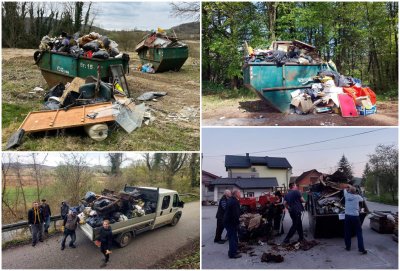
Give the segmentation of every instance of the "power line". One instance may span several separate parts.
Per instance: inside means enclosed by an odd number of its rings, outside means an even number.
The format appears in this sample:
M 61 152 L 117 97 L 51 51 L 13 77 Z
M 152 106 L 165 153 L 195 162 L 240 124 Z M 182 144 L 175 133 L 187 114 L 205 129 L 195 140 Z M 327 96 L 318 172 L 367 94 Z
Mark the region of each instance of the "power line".
M 288 149 L 293 148 L 302 147 L 317 144 L 323 143 L 336 140 L 352 137 L 366 134 L 376 132 L 378 131 L 388 129 L 386 128 L 379 128 L 381 129 L 376 129 L 364 132 L 339 137 L 328 139 L 317 141 L 301 144 L 285 147 L 267 150 L 252 152 L 249 153 L 253 154 L 267 152 L 271 152 L 275 151 Z M 221 157 L 226 155 L 227 154 L 224 154 L 220 155 L 216 155 L 204 156 L 203 154 L 203 157 Z M 236 155 L 241 155 L 239 154 L 233 154 Z

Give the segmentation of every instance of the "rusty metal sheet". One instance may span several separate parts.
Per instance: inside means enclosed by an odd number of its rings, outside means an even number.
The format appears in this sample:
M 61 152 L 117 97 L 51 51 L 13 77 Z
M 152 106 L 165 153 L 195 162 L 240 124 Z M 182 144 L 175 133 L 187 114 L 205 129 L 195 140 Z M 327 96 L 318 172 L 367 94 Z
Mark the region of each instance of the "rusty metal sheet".
M 31 132 L 37 132 L 44 131 L 67 128 L 76 127 L 92 124 L 114 121 L 115 117 L 112 115 L 105 116 L 100 118 L 91 119 L 85 116 L 89 113 L 94 110 L 106 109 L 112 106 L 112 102 L 107 102 L 109 103 L 104 103 L 70 108 L 70 109 L 66 111 L 61 109 L 60 110 L 38 111 L 30 112 L 21 125 L 20 128 L 21 129 L 28 133 Z

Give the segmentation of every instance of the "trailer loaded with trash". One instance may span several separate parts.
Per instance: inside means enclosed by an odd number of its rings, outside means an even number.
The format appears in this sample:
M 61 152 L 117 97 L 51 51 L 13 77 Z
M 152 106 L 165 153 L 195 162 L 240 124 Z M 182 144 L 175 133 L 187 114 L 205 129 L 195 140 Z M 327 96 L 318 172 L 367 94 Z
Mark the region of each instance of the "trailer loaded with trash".
M 310 190 L 306 204 L 309 218 L 310 232 L 315 238 L 322 238 L 343 237 L 344 235 L 345 202 L 343 190 L 347 187 L 347 184 L 338 182 L 334 179 L 334 174 L 330 175 L 322 175 L 317 183 L 310 186 Z M 369 211 L 369 210 L 365 201 L 360 202 L 360 221 L 362 225 Z
M 78 213 L 80 228 L 87 237 L 92 241 L 96 240 L 104 220 L 109 220 L 113 235 L 116 242 L 120 247 L 124 247 L 129 244 L 132 238 L 143 232 L 155 229 L 165 225 L 176 225 L 179 221 L 182 215 L 183 201 L 180 201 L 178 193 L 175 191 L 161 188 L 139 187 L 129 186 L 125 185 L 124 189 L 118 193 L 108 190 L 104 190 L 100 196 L 89 191 L 82 200 L 82 204 L 74 208 Z
M 245 54 L 243 70 L 244 82 L 245 87 L 252 90 L 263 100 L 280 112 L 293 112 L 299 114 L 337 113 L 344 117 L 355 117 L 371 115 L 377 113 L 376 102 L 376 95 L 369 87 L 363 86 L 361 80 L 340 74 L 332 61 L 323 61 L 315 47 L 297 40 L 291 41 L 274 41 L 268 49 L 253 49 L 245 43 Z
M 135 50 L 138 54 L 142 63 L 138 68 L 138 70 L 148 73 L 163 72 L 171 70 L 174 71 L 179 71 L 187 59 L 188 57 L 188 46 L 182 42 L 175 36 L 168 36 L 163 29 L 158 28 L 158 31 L 145 36 L 136 46 Z

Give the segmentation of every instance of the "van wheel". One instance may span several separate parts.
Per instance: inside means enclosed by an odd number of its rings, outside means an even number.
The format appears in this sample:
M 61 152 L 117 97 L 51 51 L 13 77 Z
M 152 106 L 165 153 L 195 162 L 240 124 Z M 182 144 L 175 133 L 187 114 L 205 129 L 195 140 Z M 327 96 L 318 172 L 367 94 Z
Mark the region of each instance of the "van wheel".
M 181 216 L 178 214 L 174 216 L 172 220 L 170 225 L 173 226 L 175 226 L 179 221 Z
M 119 246 L 122 248 L 128 245 L 130 242 L 132 238 L 132 233 L 130 232 L 127 232 L 120 234 L 118 237 L 117 241 Z

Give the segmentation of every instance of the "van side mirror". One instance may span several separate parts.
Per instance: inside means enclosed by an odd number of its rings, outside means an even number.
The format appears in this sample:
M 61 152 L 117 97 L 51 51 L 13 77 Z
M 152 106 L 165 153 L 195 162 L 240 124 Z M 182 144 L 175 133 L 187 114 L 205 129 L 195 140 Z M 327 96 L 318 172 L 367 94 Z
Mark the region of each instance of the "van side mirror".
M 184 202 L 183 201 L 179 201 L 178 206 L 179 207 L 184 208 Z

